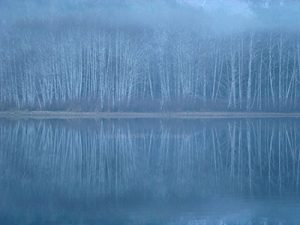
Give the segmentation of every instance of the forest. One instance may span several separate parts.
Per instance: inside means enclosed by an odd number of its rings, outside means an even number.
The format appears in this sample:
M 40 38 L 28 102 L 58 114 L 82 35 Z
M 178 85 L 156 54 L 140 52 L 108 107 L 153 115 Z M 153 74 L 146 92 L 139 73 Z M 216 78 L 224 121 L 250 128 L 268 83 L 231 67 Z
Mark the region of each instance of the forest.
M 84 0 L 76 1 L 79 8 L 84 6 L 86 11 L 80 12 L 75 6 L 71 9 L 54 0 L 51 8 L 42 1 L 30 1 L 21 5 L 2 3 L 11 14 L 4 14 L 0 27 L 3 31 L 0 36 L 0 110 L 41 110 L 118 112 L 127 111 L 151 112 L 170 111 L 298 111 L 300 107 L 300 31 L 295 24 L 295 13 L 300 6 L 297 2 L 281 1 L 257 1 L 250 2 L 236 0 L 233 6 L 223 3 L 224 9 L 214 8 L 212 3 L 205 8 L 206 1 L 197 1 L 203 4 L 196 8 L 193 0 L 184 5 L 180 3 L 185 1 L 163 1 L 164 3 L 142 1 L 133 8 L 132 1 L 125 1 L 121 4 L 116 1 L 94 1 L 90 7 Z M 96 6 L 100 10 L 91 12 L 91 8 Z M 26 9 L 22 14 L 17 16 L 22 7 Z M 40 13 L 32 17 L 32 10 Z M 217 5 L 224 1 L 214 0 Z M 64 1 L 67 6 L 69 1 Z M 29 17 L 27 11 L 31 12 Z

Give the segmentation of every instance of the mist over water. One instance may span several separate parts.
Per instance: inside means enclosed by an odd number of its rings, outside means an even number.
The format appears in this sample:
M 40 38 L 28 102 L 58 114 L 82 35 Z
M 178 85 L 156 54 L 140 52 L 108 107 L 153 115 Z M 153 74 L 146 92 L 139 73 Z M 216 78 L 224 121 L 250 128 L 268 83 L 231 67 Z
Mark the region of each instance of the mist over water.
M 202 225 L 300 225 L 300 122 L 299 118 L 300 102 L 300 1 L 296 0 L 50 0 L 0 0 L 0 225 Z M 262 117 L 248 120 L 247 116 Z

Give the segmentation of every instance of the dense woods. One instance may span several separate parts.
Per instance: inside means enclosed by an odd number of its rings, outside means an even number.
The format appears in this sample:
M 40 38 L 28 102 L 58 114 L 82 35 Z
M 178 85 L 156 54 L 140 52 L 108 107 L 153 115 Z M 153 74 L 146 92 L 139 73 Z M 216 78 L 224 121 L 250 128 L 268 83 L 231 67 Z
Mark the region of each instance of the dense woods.
M 200 24 L 192 26 L 188 23 L 172 25 L 164 23 L 154 26 L 141 23 L 132 23 L 124 24 L 65 18 L 51 21 L 25 19 L 4 30 L 0 37 L 1 52 L 0 59 L 0 109 L 5 110 L 27 109 L 32 110 L 127 111 L 208 111 L 212 110 L 253 111 L 295 111 L 300 109 L 299 81 L 300 77 L 300 34 L 297 30 L 285 29 L 281 27 L 266 29 L 251 28 L 229 32 L 220 32 Z

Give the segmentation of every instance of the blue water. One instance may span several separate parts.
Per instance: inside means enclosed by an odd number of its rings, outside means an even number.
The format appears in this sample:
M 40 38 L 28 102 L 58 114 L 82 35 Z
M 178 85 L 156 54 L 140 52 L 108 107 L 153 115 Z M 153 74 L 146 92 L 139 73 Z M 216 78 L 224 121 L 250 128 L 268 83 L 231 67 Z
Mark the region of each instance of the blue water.
M 155 224 L 159 225 L 250 224 L 300 224 L 300 126 L 300 119 L 234 119 L 178 120 L 172 119 L 158 120 L 145 119 L 127 120 L 31 120 L 0 120 L 0 225 L 39 225 L 44 224 L 75 225 L 123 225 L 134 225 Z

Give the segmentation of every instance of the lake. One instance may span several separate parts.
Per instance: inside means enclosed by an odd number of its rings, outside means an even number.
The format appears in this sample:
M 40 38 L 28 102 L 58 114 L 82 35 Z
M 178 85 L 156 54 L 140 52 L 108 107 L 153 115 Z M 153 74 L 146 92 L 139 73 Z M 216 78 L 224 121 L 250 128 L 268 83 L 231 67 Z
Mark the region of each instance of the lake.
M 0 225 L 39 225 L 43 224 L 76 225 L 188 225 L 197 225 L 214 224 L 223 225 L 260 224 L 264 225 L 273 224 L 300 224 L 300 131 L 300 119 L 291 118 L 261 119 L 232 119 L 60 119 L 0 119 Z

